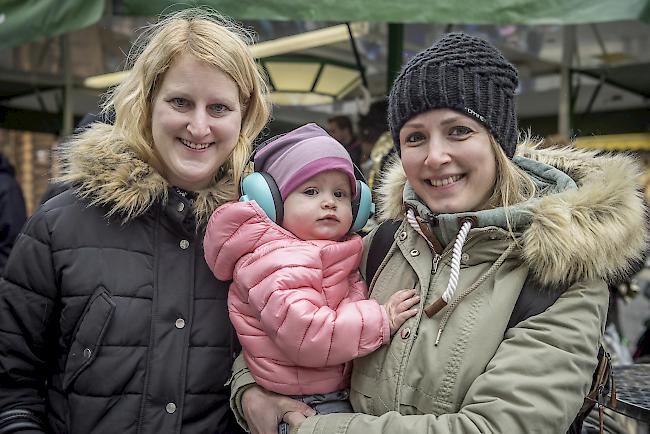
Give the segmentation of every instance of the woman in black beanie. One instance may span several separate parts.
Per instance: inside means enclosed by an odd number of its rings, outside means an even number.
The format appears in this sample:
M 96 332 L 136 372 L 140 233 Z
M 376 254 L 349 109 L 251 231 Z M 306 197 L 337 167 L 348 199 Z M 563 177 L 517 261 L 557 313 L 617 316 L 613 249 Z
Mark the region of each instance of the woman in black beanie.
M 518 138 L 515 98 L 518 81 L 516 70 L 497 49 L 482 39 L 459 33 L 447 35 L 410 60 L 395 81 L 389 99 L 389 125 L 399 157 L 388 170 L 380 188 L 380 219 L 394 223 L 385 254 L 378 254 L 386 223 L 366 237 L 365 261 L 361 264 L 373 298 L 383 303 L 396 290 L 414 287 L 421 297 L 420 313 L 406 322 L 388 345 L 354 362 L 350 398 L 356 413 L 304 417 L 290 401 L 279 399 L 253 385 L 242 364 L 235 362 L 232 402 L 240 419 L 245 416 L 254 432 L 270 432 L 273 419 L 284 418 L 298 433 L 562 433 L 578 427 L 573 423 L 592 384 L 608 302 L 607 282 L 626 273 L 645 248 L 644 205 L 635 181 L 640 167 L 630 157 L 603 155 L 572 149 L 540 149 L 531 137 Z M 258 402 L 270 411 L 260 412 Z M 379 261 L 376 271 L 368 264 Z

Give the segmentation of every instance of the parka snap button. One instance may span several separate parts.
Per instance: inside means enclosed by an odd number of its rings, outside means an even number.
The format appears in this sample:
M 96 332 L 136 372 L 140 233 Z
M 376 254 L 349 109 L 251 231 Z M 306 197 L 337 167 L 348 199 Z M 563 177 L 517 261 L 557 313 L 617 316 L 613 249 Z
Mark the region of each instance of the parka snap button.
M 402 231 L 399 236 L 399 238 L 402 242 L 403 241 L 407 238 L 407 234 L 406 231 Z
M 165 409 L 169 414 L 173 414 L 176 411 L 177 407 L 175 403 L 171 402 L 169 403 L 167 403 Z
M 418 251 L 420 250 L 414 249 L 410 251 L 410 255 L 414 257 L 419 256 L 420 252 Z
M 178 212 L 182 212 L 184 210 L 185 206 L 185 204 L 183 202 L 179 202 L 177 206 L 177 208 Z
M 182 318 L 178 318 L 175 322 L 175 327 L 179 329 L 181 329 L 185 327 L 185 320 Z
M 400 335 L 402 339 L 407 339 L 410 335 L 410 327 L 409 329 L 408 327 L 401 330 Z
M 189 246 L 189 241 L 184 239 L 180 241 L 180 248 L 184 250 L 188 248 Z
M 463 263 L 467 263 L 468 262 L 470 258 L 468 253 L 464 253 L 461 255 L 461 259 Z
M 92 353 L 92 352 L 89 348 L 85 348 L 83 352 L 83 354 L 84 358 L 89 359 L 91 357 Z

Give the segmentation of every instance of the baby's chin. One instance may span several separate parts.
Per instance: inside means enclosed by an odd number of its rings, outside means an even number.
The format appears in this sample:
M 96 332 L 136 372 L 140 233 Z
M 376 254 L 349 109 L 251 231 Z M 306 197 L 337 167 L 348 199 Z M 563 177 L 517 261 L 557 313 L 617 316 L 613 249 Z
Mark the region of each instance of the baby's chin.
M 332 227 L 326 228 L 299 228 L 282 226 L 283 228 L 294 235 L 295 237 L 304 241 L 344 241 L 349 237 L 350 233 L 346 230 Z M 341 226 L 344 223 L 340 223 Z
M 338 233 L 326 234 L 319 233 L 317 234 L 313 234 L 304 240 L 319 241 L 344 241 L 349 236 L 348 231 L 342 234 Z

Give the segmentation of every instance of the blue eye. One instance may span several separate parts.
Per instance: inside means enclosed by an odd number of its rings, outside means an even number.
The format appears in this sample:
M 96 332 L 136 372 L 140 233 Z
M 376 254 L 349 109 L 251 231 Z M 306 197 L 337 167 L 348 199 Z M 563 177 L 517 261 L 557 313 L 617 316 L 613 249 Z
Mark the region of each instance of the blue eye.
M 209 107 L 211 111 L 215 113 L 220 114 L 228 110 L 229 110 L 228 107 L 223 104 L 213 104 Z
M 413 144 L 418 143 L 424 140 L 425 139 L 425 135 L 419 132 L 415 132 L 406 136 L 405 140 L 405 144 Z
M 318 193 L 317 189 L 313 188 L 308 188 L 304 190 L 303 194 L 304 194 L 308 196 L 313 196 L 317 194 Z
M 474 131 L 470 128 L 465 126 L 455 126 L 450 129 L 449 135 L 454 136 L 465 136 L 472 133 Z
M 170 101 L 172 105 L 178 108 L 182 108 L 186 106 L 188 103 L 186 99 L 185 98 L 177 97 L 173 97 L 175 98 L 171 98 Z

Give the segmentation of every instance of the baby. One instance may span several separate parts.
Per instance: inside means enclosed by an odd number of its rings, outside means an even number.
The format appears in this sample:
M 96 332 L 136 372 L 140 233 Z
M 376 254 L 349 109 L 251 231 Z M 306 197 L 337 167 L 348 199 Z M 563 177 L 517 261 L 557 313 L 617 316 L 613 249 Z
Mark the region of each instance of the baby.
M 272 176 L 284 206 L 281 221 L 274 223 L 255 201 L 229 203 L 218 208 L 211 217 L 207 227 L 204 244 L 206 261 L 218 279 L 233 280 L 228 295 L 229 314 L 243 348 L 244 357 L 257 383 L 271 391 L 300 399 L 321 414 L 352 411 L 347 399 L 352 359 L 366 355 L 386 343 L 405 321 L 418 311 L 413 307 L 420 301 L 413 290 L 398 291 L 383 305 L 368 299 L 368 290 L 358 271 L 363 251 L 362 238 L 350 232 L 353 221 L 352 199 L 358 194 L 352 161 L 343 146 L 315 124 L 308 124 L 273 139 L 261 148 L 254 157 L 255 169 Z

